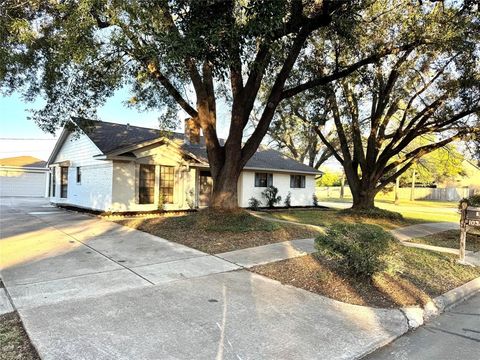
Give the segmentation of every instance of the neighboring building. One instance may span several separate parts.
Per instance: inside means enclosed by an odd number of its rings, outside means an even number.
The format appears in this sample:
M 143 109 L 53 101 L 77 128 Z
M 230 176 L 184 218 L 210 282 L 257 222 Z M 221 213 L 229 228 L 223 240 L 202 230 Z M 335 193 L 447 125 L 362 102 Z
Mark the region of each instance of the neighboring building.
M 15 157 L 0 159 L 0 196 L 4 197 L 9 196 L 38 197 L 46 197 L 48 167 L 46 167 L 46 162 L 31 156 L 21 156 L 19 157 Z
M 50 199 L 52 203 L 64 204 L 96 210 L 116 212 L 156 210 L 163 205 L 165 210 L 187 209 L 208 206 L 212 185 L 204 139 L 200 137 L 198 129 L 192 129 L 191 122 L 186 123 L 187 134 L 168 132 L 147 128 L 99 121 L 79 134 L 64 129 L 48 161 L 48 165 L 51 170 L 50 183 Z M 238 181 L 238 198 L 240 207 L 248 207 L 249 198 L 254 197 L 264 202 L 261 193 L 269 184 L 277 187 L 282 198 L 291 192 L 291 206 L 305 206 L 312 205 L 312 199 L 315 189 L 315 177 L 319 171 L 286 156 L 277 151 L 261 147 L 247 163 Z

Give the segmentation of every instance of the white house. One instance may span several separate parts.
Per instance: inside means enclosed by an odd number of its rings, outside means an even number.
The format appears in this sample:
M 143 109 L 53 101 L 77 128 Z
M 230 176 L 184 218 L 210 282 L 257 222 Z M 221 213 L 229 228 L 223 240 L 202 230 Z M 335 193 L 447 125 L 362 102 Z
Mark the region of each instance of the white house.
M 29 197 L 46 197 L 48 167 L 46 167 L 46 162 L 31 156 L 19 156 L 17 157 L 13 157 L 0 159 L 0 196 Z
M 186 134 L 160 131 L 153 129 L 107 122 L 96 121 L 87 127 L 78 125 L 84 130 L 74 133 L 64 129 L 56 144 L 48 162 L 51 173 L 49 184 L 50 202 L 57 204 L 110 212 L 124 212 L 153 211 L 162 207 L 166 210 L 177 210 L 208 206 L 212 185 L 204 140 L 197 131 L 187 130 Z M 277 151 L 261 147 L 247 163 L 238 181 L 238 198 L 240 207 L 248 207 L 250 198 L 254 197 L 265 203 L 261 193 L 269 184 L 277 187 L 283 199 L 291 192 L 291 206 L 312 206 L 312 197 L 315 191 L 315 177 L 319 171 L 284 155 Z

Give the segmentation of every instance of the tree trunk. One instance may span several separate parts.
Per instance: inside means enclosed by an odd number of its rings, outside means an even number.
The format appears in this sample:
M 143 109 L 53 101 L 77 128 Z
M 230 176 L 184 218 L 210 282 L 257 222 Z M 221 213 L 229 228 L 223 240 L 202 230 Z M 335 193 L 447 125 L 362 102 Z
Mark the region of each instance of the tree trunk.
M 238 205 L 237 187 L 239 176 L 241 172 L 240 162 L 230 161 L 225 163 L 222 169 L 218 173 L 217 177 L 213 177 L 213 187 L 210 202 L 210 207 L 218 209 L 227 209 L 229 210 L 238 208 L 239 204 Z
M 352 191 L 353 200 L 353 204 L 352 209 L 357 210 L 366 210 L 375 208 L 374 204 L 374 200 L 376 195 L 376 191 L 374 190 L 362 190 L 358 191 Z

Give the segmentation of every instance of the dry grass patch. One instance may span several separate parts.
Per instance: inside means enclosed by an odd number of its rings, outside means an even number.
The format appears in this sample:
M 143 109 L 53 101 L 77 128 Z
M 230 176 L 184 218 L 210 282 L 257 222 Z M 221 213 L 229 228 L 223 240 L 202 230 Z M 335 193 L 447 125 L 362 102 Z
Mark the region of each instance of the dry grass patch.
M 460 230 L 449 230 L 443 232 L 423 237 L 410 240 L 410 242 L 425 244 L 436 246 L 459 249 Z M 480 251 L 480 231 L 477 230 L 477 233 L 467 233 L 466 249 L 472 251 Z
M 320 232 L 301 226 L 295 226 L 264 220 L 251 215 L 247 212 L 242 210 L 230 212 L 221 212 L 206 209 L 198 212 L 182 216 L 173 217 L 139 218 L 118 220 L 117 223 L 137 229 L 205 252 L 213 254 L 273 243 L 296 239 L 316 237 Z
M 390 308 L 417 305 L 423 305 L 431 299 L 480 276 L 480 269 L 456 264 L 456 257 L 446 254 L 438 254 L 419 249 L 403 249 L 400 258 L 404 263 L 400 273 L 391 274 L 384 272 L 375 275 L 371 278 L 362 278 L 354 277 L 343 269 L 333 260 L 314 254 L 264 265 L 253 267 L 252 271 L 290 285 L 297 287 L 344 302 L 353 304 L 386 308 Z
M 0 360 L 35 360 L 40 359 L 35 349 L 31 343 L 25 331 L 17 313 L 14 312 L 6 314 L 0 316 Z

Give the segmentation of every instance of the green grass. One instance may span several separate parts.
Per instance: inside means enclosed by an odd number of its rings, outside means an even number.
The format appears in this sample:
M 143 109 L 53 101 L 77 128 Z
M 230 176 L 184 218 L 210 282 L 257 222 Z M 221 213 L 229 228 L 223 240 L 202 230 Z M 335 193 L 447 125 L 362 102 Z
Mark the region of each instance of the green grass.
M 459 249 L 459 244 L 460 230 L 450 230 L 439 233 L 423 237 L 410 240 L 410 242 L 418 243 L 436 246 Z M 474 233 L 468 233 L 466 243 L 466 249 L 472 251 L 480 251 L 480 232 Z
M 429 222 L 459 222 L 459 215 L 457 211 L 457 204 L 453 203 L 426 201 L 402 201 L 397 205 L 390 201 L 385 201 L 379 200 L 374 204 L 381 209 L 400 213 L 404 218 L 404 222 L 390 222 L 383 220 L 377 220 L 364 217 L 358 217 L 356 219 L 340 216 L 340 220 L 348 222 L 362 222 L 376 224 L 388 229 L 415 224 Z M 339 215 L 338 210 L 329 210 L 333 212 L 323 214 L 314 208 L 312 211 L 301 211 L 289 210 L 272 214 L 272 216 L 287 220 L 303 222 L 316 225 L 324 226 L 329 224 L 336 220 L 335 218 Z M 344 203 L 346 202 L 337 200 L 332 202 Z M 332 199 L 327 199 L 327 201 L 332 201 Z
M 412 223 L 404 220 L 394 220 L 379 218 L 374 218 L 363 216 L 357 216 L 345 213 L 341 210 L 329 210 L 313 209 L 311 210 L 289 210 L 277 212 L 266 213 L 267 215 L 278 219 L 314 225 L 321 226 L 328 226 L 342 222 L 345 223 L 362 223 L 378 225 L 385 229 L 391 229 L 404 226 L 408 226 Z

